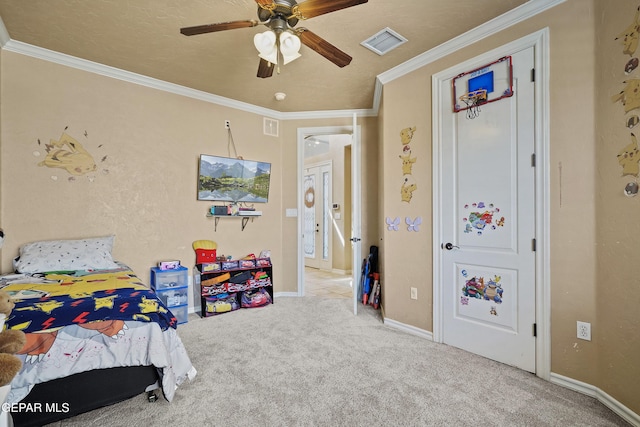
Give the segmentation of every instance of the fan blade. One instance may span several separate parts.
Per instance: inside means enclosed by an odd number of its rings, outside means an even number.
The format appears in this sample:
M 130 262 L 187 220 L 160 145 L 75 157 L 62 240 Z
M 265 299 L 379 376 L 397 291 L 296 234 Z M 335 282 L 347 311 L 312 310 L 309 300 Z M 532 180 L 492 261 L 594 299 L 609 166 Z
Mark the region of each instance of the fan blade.
M 275 66 L 274 64 L 266 60 L 261 58 L 260 61 L 257 73 L 257 77 L 262 78 L 267 78 L 272 76 Z
M 259 7 L 266 10 L 271 10 L 275 9 L 276 5 L 274 0 L 255 0 Z
M 292 7 L 292 13 L 300 19 L 307 19 L 324 14 L 347 8 L 368 2 L 368 0 L 307 0 Z
M 338 66 L 343 67 L 351 63 L 352 57 L 347 54 L 312 32 L 305 28 L 302 28 L 296 31 L 297 35 L 299 36 L 302 43 L 315 51 Z
M 241 21 L 235 21 L 212 24 L 181 28 L 180 31 L 183 35 L 189 36 L 207 33 L 229 30 L 234 29 L 254 27 L 260 23 L 255 20 L 243 20 Z

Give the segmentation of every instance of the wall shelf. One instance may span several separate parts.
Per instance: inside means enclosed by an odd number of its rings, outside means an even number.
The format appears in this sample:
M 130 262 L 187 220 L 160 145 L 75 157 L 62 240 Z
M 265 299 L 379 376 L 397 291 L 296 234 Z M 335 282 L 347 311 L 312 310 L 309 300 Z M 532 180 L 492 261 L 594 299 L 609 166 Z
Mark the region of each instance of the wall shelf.
M 214 218 L 214 231 L 217 231 L 217 228 L 220 218 L 242 218 L 241 225 L 241 231 L 245 231 L 244 230 L 250 218 L 252 222 L 254 218 L 261 216 L 262 215 L 215 215 L 208 213 L 205 216 Z

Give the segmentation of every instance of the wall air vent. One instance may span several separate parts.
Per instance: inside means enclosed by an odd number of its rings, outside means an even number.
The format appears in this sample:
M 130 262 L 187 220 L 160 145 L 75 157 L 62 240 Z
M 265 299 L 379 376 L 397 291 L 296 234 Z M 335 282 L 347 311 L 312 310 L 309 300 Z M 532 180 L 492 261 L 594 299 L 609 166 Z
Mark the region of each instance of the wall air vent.
M 365 47 L 378 54 L 379 55 L 383 55 L 407 41 L 408 40 L 396 32 L 387 27 L 361 43 Z
M 274 119 L 264 117 L 263 120 L 263 130 L 264 134 L 269 136 L 278 137 L 278 135 L 279 121 Z

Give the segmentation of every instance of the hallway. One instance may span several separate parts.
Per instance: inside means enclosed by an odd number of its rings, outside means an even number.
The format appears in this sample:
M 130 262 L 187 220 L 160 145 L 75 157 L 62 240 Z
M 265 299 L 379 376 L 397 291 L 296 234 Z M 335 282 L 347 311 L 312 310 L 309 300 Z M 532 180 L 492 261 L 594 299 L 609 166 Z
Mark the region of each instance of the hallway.
M 350 275 L 343 275 L 331 272 L 308 267 L 305 267 L 305 296 L 328 298 L 347 299 L 352 298 L 352 292 L 351 283 L 352 279 Z

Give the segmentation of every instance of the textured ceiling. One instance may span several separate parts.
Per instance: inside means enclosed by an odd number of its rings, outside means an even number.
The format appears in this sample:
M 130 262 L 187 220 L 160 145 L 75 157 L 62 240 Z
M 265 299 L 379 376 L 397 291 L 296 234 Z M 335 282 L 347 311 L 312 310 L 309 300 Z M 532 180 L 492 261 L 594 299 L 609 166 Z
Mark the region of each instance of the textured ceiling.
M 266 79 L 256 78 L 259 59 L 253 44 L 253 34 L 267 30 L 264 26 L 239 29 L 187 37 L 178 33 L 181 27 L 257 18 L 257 4 L 252 0 L 0 0 L 0 15 L 12 40 L 18 41 L 205 92 L 282 112 L 365 109 L 372 108 L 376 76 L 526 2 L 522 0 L 371 0 L 367 3 L 300 22 L 297 27 L 304 26 L 353 57 L 350 65 L 341 69 L 304 45 L 301 50 L 302 57 L 280 68 L 280 73 Z M 359 43 L 388 26 L 409 41 L 381 57 Z M 287 93 L 285 101 L 275 101 L 275 92 Z

